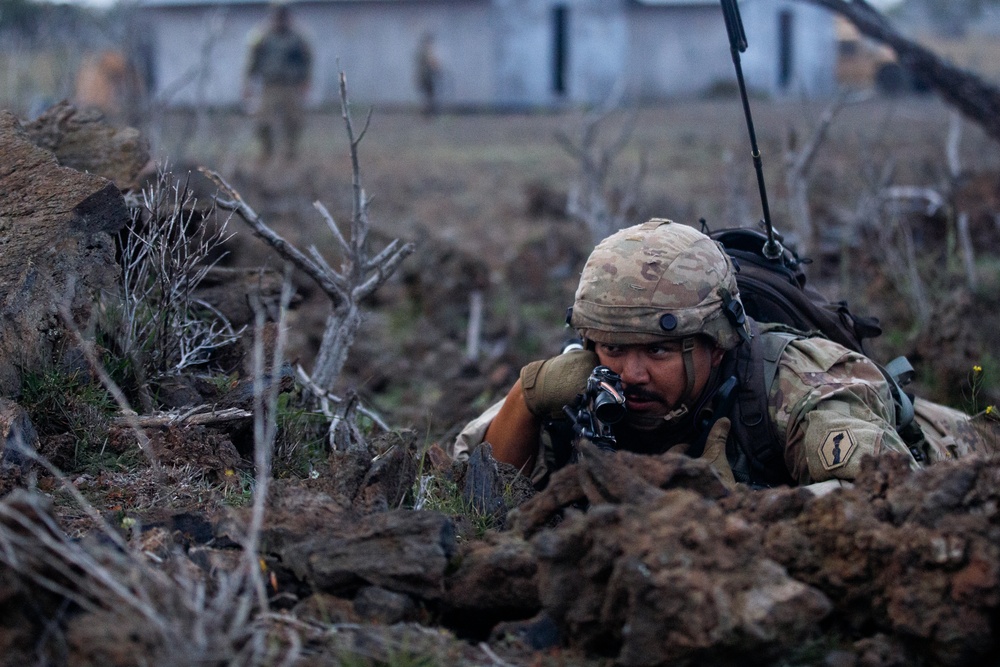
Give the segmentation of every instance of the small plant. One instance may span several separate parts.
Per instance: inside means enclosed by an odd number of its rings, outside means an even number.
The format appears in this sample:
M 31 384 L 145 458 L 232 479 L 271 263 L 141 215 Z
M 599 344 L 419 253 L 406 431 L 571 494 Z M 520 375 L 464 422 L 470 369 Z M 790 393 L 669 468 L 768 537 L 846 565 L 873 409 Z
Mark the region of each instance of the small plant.
M 996 454 L 1000 448 L 1000 412 L 994 404 L 984 404 L 982 399 L 987 383 L 987 378 L 982 365 L 973 365 L 969 378 L 969 393 L 967 397 L 970 404 L 970 409 L 973 424 L 979 433 L 990 454 Z
M 225 478 L 223 492 L 223 502 L 228 505 L 234 507 L 244 507 L 248 506 L 253 502 L 254 484 L 254 477 L 252 473 L 236 471 L 229 469 L 225 471 Z
M 117 406 L 109 393 L 96 381 L 79 370 L 67 373 L 53 369 L 24 373 L 20 401 L 27 411 L 40 436 L 52 436 L 70 433 L 76 441 L 72 463 L 74 469 L 94 468 L 99 469 L 109 462 L 105 459 L 112 456 L 105 448 L 109 438 L 109 431 L 113 417 L 117 414 Z
M 286 474 L 297 477 L 308 477 L 315 469 L 317 462 L 325 459 L 327 452 L 327 421 L 324 415 L 308 408 L 296 391 L 278 395 L 276 418 L 277 428 L 275 451 L 276 462 L 280 464 L 277 471 L 278 475 Z
M 982 397 L 986 383 L 986 377 L 981 364 L 975 364 L 969 376 L 969 393 L 967 397 L 970 404 L 971 413 L 975 415 L 989 415 L 996 412 L 996 407 L 992 405 L 982 405 Z
M 464 519 L 470 524 L 475 538 L 482 538 L 489 530 L 496 530 L 501 527 L 499 518 L 495 515 L 481 510 L 463 497 L 462 491 L 454 481 L 431 474 L 423 474 L 425 455 L 421 459 L 415 483 L 411 491 L 413 509 L 439 512 L 458 519 Z M 509 489 L 505 489 L 505 503 L 513 493 L 508 493 Z
M 154 183 L 128 200 L 132 217 L 121 244 L 123 298 L 119 306 L 111 311 L 118 321 L 110 328 L 117 333 L 117 346 L 125 358 L 133 360 L 145 376 L 153 380 L 206 364 L 216 350 L 236 341 L 239 334 L 222 314 L 195 295 L 200 284 L 223 255 L 222 246 L 233 235 L 227 232 L 227 220 L 213 228 L 205 222 L 214 216 L 214 208 L 203 212 L 190 188 L 176 182 L 169 172 L 160 170 Z

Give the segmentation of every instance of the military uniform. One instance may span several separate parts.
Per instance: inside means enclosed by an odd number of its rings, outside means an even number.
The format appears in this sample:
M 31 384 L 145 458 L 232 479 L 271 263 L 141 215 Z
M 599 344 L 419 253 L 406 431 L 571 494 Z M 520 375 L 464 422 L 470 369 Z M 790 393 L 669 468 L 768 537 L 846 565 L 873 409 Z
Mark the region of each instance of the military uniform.
M 864 456 L 895 452 L 909 459 L 911 466 L 962 455 L 983 447 L 968 415 L 917 399 L 914 414 L 926 441 L 903 440 L 896 429 L 897 409 L 892 386 L 878 366 L 863 355 L 826 339 L 758 325 L 743 313 L 735 280 L 735 267 L 715 243 L 694 229 L 655 219 L 609 237 L 590 255 L 577 291 L 570 322 L 586 341 L 618 345 L 641 345 L 704 334 L 726 353 L 702 390 L 694 393 L 694 361 L 686 360 L 687 389 L 679 408 L 651 428 L 632 428 L 626 423 L 612 425 L 618 449 L 653 454 L 674 450 L 700 456 L 709 431 L 715 423 L 730 423 L 724 457 L 736 481 L 762 486 L 780 483 L 810 485 L 834 480 L 853 481 Z M 532 480 L 541 487 L 551 472 L 571 461 L 573 432 L 568 419 L 561 419 L 557 404 L 547 412 L 534 412 L 542 421 Z M 482 442 L 503 401 L 466 426 L 455 443 L 458 454 Z M 582 392 L 586 383 L 579 371 L 599 363 L 595 353 L 584 350 L 563 354 L 563 367 L 576 369 L 576 391 Z M 545 362 L 527 365 L 520 376 L 526 403 Z M 758 391 L 768 415 L 757 418 L 747 395 Z M 720 400 L 729 377 L 736 378 L 733 400 Z
M 895 408 L 886 379 L 870 360 L 833 342 L 818 338 L 802 338 L 790 342 L 778 363 L 777 378 L 768 397 L 770 416 L 784 453 L 783 462 L 795 484 L 810 484 L 836 479 L 850 481 L 857 475 L 864 455 L 878 456 L 891 451 L 907 457 L 914 468 L 919 466 L 895 429 Z M 925 437 L 928 464 L 984 450 L 982 434 L 975 428 L 969 415 L 954 409 L 917 398 L 914 403 L 916 421 Z M 657 454 L 676 448 L 681 452 L 697 437 L 696 433 L 651 435 L 618 428 L 617 443 L 619 449 Z M 569 461 L 556 451 L 561 445 L 555 442 L 551 421 L 539 435 L 539 452 L 530 477 L 537 486 L 543 487 L 552 471 Z M 486 431 L 502 405 L 500 400 L 464 427 L 453 446 L 456 457 L 461 458 L 483 441 Z M 731 442 L 727 448 L 731 465 L 735 463 L 737 444 Z
M 439 82 L 441 71 L 441 63 L 435 48 L 433 36 L 426 33 L 422 38 L 416 56 L 415 78 L 418 89 L 423 99 L 423 113 L 427 115 L 436 113 Z
M 252 39 L 246 75 L 247 81 L 260 81 L 260 103 L 256 113 L 258 134 L 262 147 L 263 157 L 269 158 L 274 151 L 276 134 L 280 129 L 285 138 L 285 156 L 289 159 L 295 159 L 304 120 L 304 94 L 310 79 L 312 63 L 312 52 L 306 39 L 290 27 L 279 29 L 273 27 Z

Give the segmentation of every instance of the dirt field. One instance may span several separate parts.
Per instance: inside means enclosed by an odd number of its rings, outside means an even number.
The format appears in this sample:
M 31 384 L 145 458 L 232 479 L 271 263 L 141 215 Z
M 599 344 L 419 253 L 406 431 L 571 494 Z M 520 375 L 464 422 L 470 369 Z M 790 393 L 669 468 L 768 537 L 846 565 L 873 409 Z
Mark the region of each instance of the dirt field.
M 802 488 L 726 489 L 708 461 L 671 453 L 659 456 L 588 451 L 538 495 L 512 466 L 498 465 L 483 446 L 461 463 L 445 452 L 457 428 L 505 391 L 525 362 L 557 351 L 577 273 L 594 240 L 564 209 L 578 168 L 554 137 L 580 129 L 579 114 L 422 118 L 399 113 L 375 116 L 361 153 L 377 248 L 396 235 L 417 244 L 415 252 L 365 306 L 367 317 L 337 387 L 385 417 L 392 428 L 384 433 L 362 418 L 353 446 L 327 450 L 327 419 L 317 429 L 288 374 L 281 375 L 274 448 L 247 418 L 205 426 L 149 414 L 134 432 L 71 371 L 37 374 L 21 398 L 39 429 L 38 451 L 67 475 L 36 471 L 11 455 L 0 476 L 0 596 L 10 613 L 0 652 L 14 662 L 84 665 L 185 664 L 528 665 L 746 664 L 748 654 L 761 664 L 979 664 L 995 651 L 1000 588 L 1000 466 L 995 458 L 973 456 L 914 472 L 902 457 L 866 458 L 854 485 L 817 498 Z M 1000 171 L 992 145 L 968 129 L 959 155 L 968 174 L 948 187 L 942 155 L 949 114 L 930 99 L 852 106 L 838 121 L 816 164 L 809 203 L 824 242 L 809 274 L 816 284 L 885 319 L 877 357 L 905 351 L 919 366 L 921 391 L 976 409 L 994 402 L 1000 282 Z M 635 222 L 657 214 L 719 227 L 749 223 L 757 209 L 755 185 L 735 99 L 641 111 L 620 168 L 606 183 L 609 199 L 642 152 L 650 165 L 642 198 L 626 217 Z M 185 169 L 200 164 L 220 170 L 271 225 L 302 248 L 314 245 L 336 266 L 335 244 L 310 202 L 321 199 L 345 229 L 350 216 L 350 167 L 337 115 L 312 116 L 306 153 L 299 164 L 257 164 L 246 117 L 209 117 L 199 126 L 178 115 L 152 134 L 159 154 Z M 189 414 L 185 388 L 212 409 L 248 404 L 264 377 L 231 374 L 227 367 L 158 383 L 156 401 Z M 756 105 L 777 224 L 788 221 L 781 151 L 792 127 L 801 146 L 819 108 Z M 837 239 L 872 184 L 948 188 L 943 207 L 904 210 L 854 227 L 857 236 Z M 311 366 L 328 307 L 320 291 L 299 275 L 290 326 L 292 360 Z M 278 267 L 274 253 L 235 220 L 229 265 Z M 472 294 L 486 302 L 478 354 L 468 355 Z M 249 283 L 228 273 L 217 289 L 248 310 Z M 977 265 L 966 268 L 956 219 L 967 213 Z M 275 454 L 268 484 L 252 473 Z
M 348 382 L 383 411 L 438 435 L 452 433 L 454 426 L 503 390 L 523 361 L 551 353 L 568 332 L 561 326 L 580 264 L 592 245 L 582 225 L 562 215 L 566 194 L 579 174 L 579 164 L 555 139 L 558 132 L 577 142 L 586 120 L 582 112 L 505 115 L 443 115 L 429 120 L 412 113 L 375 111 L 361 147 L 362 171 L 373 223 L 381 233 L 416 241 L 419 248 L 402 269 L 405 294 L 389 285 L 369 318 L 367 332 L 353 354 Z M 645 158 L 646 174 L 632 222 L 660 215 L 693 224 L 704 217 L 712 228 L 752 225 L 761 213 L 744 121 L 737 98 L 677 103 L 635 112 L 633 133 L 607 181 L 608 192 L 625 185 L 629 173 Z M 334 242 L 310 203 L 319 199 L 342 224 L 350 219 L 351 187 L 346 135 L 339 113 L 313 112 L 299 163 L 258 164 L 250 118 L 237 115 L 210 116 L 200 121 L 184 114 L 169 115 L 153 135 L 157 155 L 175 165 L 203 164 L 223 172 L 262 215 L 295 242 L 331 253 Z M 875 182 L 936 188 L 945 183 L 949 109 L 931 97 L 871 100 L 847 106 L 837 115 L 814 162 L 809 203 L 822 234 L 834 234 L 838 219 L 853 213 Z M 875 345 L 879 355 L 913 354 L 923 329 L 897 288 L 866 269 L 882 260 L 867 238 L 844 239 L 848 261 L 826 257 L 809 268 L 810 279 L 832 297 L 848 296 L 855 311 L 881 316 L 889 332 Z M 788 229 L 785 148 L 807 143 L 826 103 L 753 101 L 773 217 L 779 229 Z M 995 281 L 989 250 L 1000 247 L 996 221 L 1000 155 L 975 127 L 964 123 L 959 152 L 963 169 L 986 185 L 960 202 L 974 216 L 980 273 Z M 302 282 L 306 295 L 293 336 L 294 355 L 306 364 L 316 348 L 325 303 Z M 486 289 L 484 352 L 476 364 L 463 363 L 469 293 L 476 285 Z M 941 248 L 954 248 L 954 239 L 938 215 L 917 238 L 932 267 L 942 264 Z M 232 260 L 241 265 L 274 264 L 276 256 L 241 230 Z M 444 368 L 460 368 L 483 380 L 465 392 L 430 382 Z M 624 110 L 603 120 L 597 146 L 609 146 L 634 116 Z M 937 274 L 927 279 L 928 300 L 948 303 L 955 276 Z M 930 379 L 929 389 L 945 401 L 960 402 L 961 392 L 933 385 L 951 382 L 966 371 L 956 370 L 945 381 Z M 990 346 L 974 335 L 973 350 L 963 352 L 991 366 Z M 366 108 L 354 110 L 356 127 L 362 127 Z M 958 261 L 951 249 L 943 260 L 949 267 Z M 954 362 L 962 370 L 968 362 L 964 357 Z

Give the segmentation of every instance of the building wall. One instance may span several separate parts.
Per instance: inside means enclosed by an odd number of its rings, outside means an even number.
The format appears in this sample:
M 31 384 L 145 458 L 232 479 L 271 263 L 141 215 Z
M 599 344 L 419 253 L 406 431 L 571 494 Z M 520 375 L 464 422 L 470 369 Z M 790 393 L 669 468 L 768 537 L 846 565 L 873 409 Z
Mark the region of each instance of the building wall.
M 414 57 L 423 33 L 433 32 L 443 65 L 442 102 L 483 105 L 494 102 L 496 85 L 494 78 L 496 51 L 490 23 L 492 9 L 488 0 L 458 3 L 444 1 L 412 3 L 391 2 L 297 3 L 291 5 L 294 23 L 307 36 L 314 49 L 315 63 L 310 99 L 313 104 L 330 103 L 338 100 L 338 71 L 346 71 L 352 101 L 387 104 L 415 104 L 420 100 L 415 83 Z M 253 31 L 266 22 L 269 12 L 266 3 L 217 6 L 156 6 L 145 9 L 155 35 L 158 92 L 174 91 L 169 102 L 176 104 L 196 104 L 200 95 L 211 104 L 231 105 L 240 103 L 248 45 Z M 212 41 L 212 58 L 204 58 L 203 44 Z M 201 71 L 204 79 L 194 80 L 183 73 Z
M 414 56 L 423 33 L 433 32 L 444 69 L 441 93 L 442 105 L 505 108 L 550 107 L 565 104 L 601 104 L 613 96 L 650 101 L 702 94 L 717 85 L 733 85 L 734 76 L 724 24 L 717 2 L 659 6 L 626 0 L 379 0 L 328 2 L 305 0 L 291 4 L 293 19 L 312 41 L 316 57 L 311 103 L 330 104 L 338 99 L 337 74 L 342 68 L 348 75 L 352 100 L 387 105 L 414 105 L 420 102 L 414 80 Z M 157 93 L 170 104 L 239 104 L 250 32 L 267 20 L 268 4 L 236 1 L 224 5 L 179 4 L 178 0 L 146 0 L 145 17 L 154 32 Z M 749 87 L 773 94 L 825 95 L 834 89 L 835 39 L 832 20 L 824 10 L 789 0 L 742 0 L 741 5 L 750 48 L 742 57 Z M 778 12 L 790 13 L 794 30 L 791 46 L 793 76 L 784 88 L 778 80 Z M 556 84 L 556 16 L 564 17 L 562 91 Z M 211 42 L 211 58 L 204 57 Z
M 718 5 L 676 7 L 666 11 L 663 7 L 637 6 L 631 9 L 628 16 L 628 93 L 642 101 L 654 101 L 675 97 L 701 94 L 719 82 L 732 82 L 734 77 L 724 22 Z
M 789 0 L 744 0 L 740 5 L 749 47 L 742 55 L 742 62 L 748 86 L 775 95 L 800 95 L 816 97 L 832 94 L 836 88 L 835 74 L 836 64 L 836 38 L 833 19 L 826 10 L 803 3 Z M 792 17 L 793 31 L 791 48 L 793 65 L 791 78 L 784 87 L 779 80 L 779 14 L 787 11 Z
M 564 103 L 596 103 L 605 99 L 614 89 L 624 67 L 627 37 L 624 0 L 495 0 L 494 4 L 498 71 L 496 92 L 498 103 L 505 106 L 519 106 L 556 105 Z M 559 11 L 563 20 L 563 59 L 561 65 L 556 55 Z M 561 91 L 556 79 L 561 80 Z
M 700 95 L 713 89 L 735 86 L 736 79 L 726 30 L 719 5 L 712 3 L 675 7 L 666 12 L 664 7 L 638 6 L 629 11 L 629 89 L 639 100 L 660 100 L 673 97 Z M 772 95 L 796 95 L 819 96 L 831 94 L 835 89 L 835 72 L 836 42 L 831 16 L 824 10 L 788 0 L 745 0 L 739 4 L 749 47 L 740 57 L 748 89 Z M 791 15 L 790 78 L 783 86 L 779 78 L 780 45 L 779 27 L 781 11 Z

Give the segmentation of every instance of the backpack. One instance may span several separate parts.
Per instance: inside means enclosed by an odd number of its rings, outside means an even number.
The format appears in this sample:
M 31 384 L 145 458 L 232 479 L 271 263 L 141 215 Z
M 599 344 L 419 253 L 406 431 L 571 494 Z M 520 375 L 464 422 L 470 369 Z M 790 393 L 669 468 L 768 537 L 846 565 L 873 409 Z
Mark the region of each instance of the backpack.
M 809 262 L 785 247 L 774 261 L 765 257 L 762 251 L 768 238 L 761 231 L 743 228 L 734 228 L 705 233 L 720 244 L 737 266 L 736 280 L 746 315 L 764 326 L 764 334 L 756 327 L 750 345 L 743 345 L 737 352 L 737 366 L 742 369 L 740 381 L 732 397 L 726 397 L 731 403 L 736 450 L 729 453 L 735 474 L 743 473 L 743 481 L 763 487 L 789 482 L 783 460 L 783 451 L 774 435 L 768 412 L 768 398 L 784 348 L 794 338 L 820 335 L 866 356 L 864 341 L 882 333 L 877 318 L 861 317 L 851 313 L 845 301 L 831 302 L 807 284 L 802 264 Z M 875 363 L 888 382 L 896 408 L 896 429 L 918 462 L 926 462 L 924 436 L 914 419 L 913 398 L 901 389 L 914 377 L 913 368 L 903 356 L 883 365 Z
M 736 280 L 746 313 L 758 322 L 783 324 L 804 333 L 819 334 L 850 349 L 867 355 L 864 345 L 865 339 L 877 337 L 882 331 L 876 318 L 860 317 L 851 313 L 845 301 L 831 302 L 806 283 L 806 277 L 801 265 L 810 262 L 784 247 L 778 260 L 770 260 L 763 256 L 763 248 L 768 238 L 761 231 L 743 228 L 734 228 L 705 233 L 721 245 L 737 266 Z

